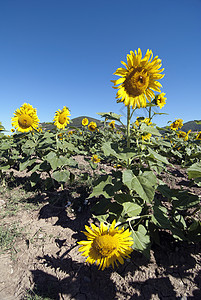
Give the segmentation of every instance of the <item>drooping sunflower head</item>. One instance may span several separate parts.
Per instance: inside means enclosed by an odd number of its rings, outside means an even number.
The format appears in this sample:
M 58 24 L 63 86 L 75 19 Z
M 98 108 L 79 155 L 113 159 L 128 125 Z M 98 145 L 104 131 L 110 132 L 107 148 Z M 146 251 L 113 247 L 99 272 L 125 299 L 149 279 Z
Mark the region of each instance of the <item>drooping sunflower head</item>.
M 120 229 L 116 226 L 115 228 L 116 222 L 114 219 L 110 227 L 107 226 L 102 223 L 100 224 L 100 228 L 91 223 L 92 229 L 85 225 L 86 232 L 84 232 L 87 237 L 87 241 L 81 241 L 77 243 L 83 246 L 79 248 L 79 250 L 83 256 L 87 257 L 86 261 L 91 264 L 95 263 L 100 266 L 98 268 L 103 270 L 111 265 L 114 269 L 114 264 L 118 265 L 117 260 L 122 264 L 124 263 L 123 258 L 128 258 L 133 249 L 131 247 L 133 244 L 133 240 L 131 236 L 130 238 L 131 233 L 128 229 L 124 231 L 124 228 Z
M 196 135 L 195 139 L 197 140 L 201 140 L 201 131 Z
M 97 128 L 97 124 L 94 122 L 90 122 L 88 126 L 88 129 L 92 132 L 94 132 Z
M 183 120 L 182 119 L 178 119 L 176 120 L 172 123 L 170 124 L 170 128 L 175 131 L 182 127 L 183 125 Z
M 151 133 L 147 133 L 142 135 L 142 139 L 143 141 L 146 140 L 150 140 L 150 139 L 152 135 Z
M 166 99 L 168 98 L 165 97 L 165 93 L 162 93 L 158 95 L 157 98 L 156 103 L 160 108 L 161 110 L 162 106 L 163 108 L 166 103 Z
M 178 137 L 181 138 L 185 138 L 187 134 L 186 132 L 182 131 L 178 131 L 177 134 Z
M 153 55 L 152 51 L 148 49 L 143 59 L 141 49 L 138 49 L 138 53 L 135 49 L 135 54 L 132 50 L 127 56 L 127 64 L 123 61 L 121 62 L 125 68 L 118 68 L 114 74 L 122 77 L 117 80 L 111 80 L 114 84 L 114 88 L 118 90 L 116 96 L 118 102 L 123 102 L 126 106 L 130 105 L 133 109 L 137 106 L 138 108 L 142 107 L 146 107 L 147 99 L 150 103 L 155 96 L 154 91 L 161 93 L 161 89 L 162 85 L 157 81 L 163 78 L 165 74 L 160 74 L 165 69 L 160 69 L 162 65 L 160 60 L 157 55 L 153 60 Z
M 109 125 L 111 129 L 114 129 L 115 127 L 115 121 L 114 120 L 110 122 Z
M 65 105 L 62 110 L 58 109 L 60 110 L 56 111 L 53 121 L 54 121 L 54 125 L 59 129 L 63 129 L 69 124 L 70 120 L 71 119 L 67 117 L 71 115 L 68 108 Z
M 141 122 L 147 124 L 148 126 L 152 124 L 151 120 L 149 120 L 151 119 L 147 117 L 143 119 L 141 119 Z
M 94 154 L 91 158 L 91 161 L 94 163 L 98 163 L 102 160 L 101 159 L 97 157 L 99 156 L 95 154 L 95 156 Z
M 84 118 L 82 121 L 82 125 L 85 126 L 87 126 L 89 122 L 87 118 Z
M 36 109 L 33 108 L 32 105 L 25 103 L 22 106 L 14 112 L 14 117 L 10 120 L 12 120 L 12 126 L 15 127 L 16 130 L 20 132 L 27 132 L 35 130 L 33 129 L 37 130 L 39 122 L 39 118 L 38 120 Z

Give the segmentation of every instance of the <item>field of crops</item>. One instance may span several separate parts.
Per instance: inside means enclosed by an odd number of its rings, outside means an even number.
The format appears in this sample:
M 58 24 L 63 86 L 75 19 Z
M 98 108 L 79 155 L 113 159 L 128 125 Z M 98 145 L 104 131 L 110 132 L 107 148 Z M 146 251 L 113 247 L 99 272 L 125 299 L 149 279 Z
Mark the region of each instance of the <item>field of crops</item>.
M 155 115 L 164 115 L 155 111 L 156 106 L 162 108 L 166 102 L 165 93 L 161 93 L 159 84 L 157 80 L 162 78 L 159 59 L 155 58 L 152 65 L 149 60 L 150 52 L 141 61 L 139 49 L 137 53 L 128 55 L 126 67 L 117 69 L 116 75 L 123 77 L 113 82 L 115 87 L 120 84 L 116 100 L 123 102 L 127 108 L 127 125 L 121 121 L 121 115 L 114 113 L 99 113 L 102 119 L 100 126 L 84 117 L 79 127 L 71 127 L 70 110 L 65 106 L 56 112 L 51 131 L 40 126 L 37 111 L 32 105 L 25 103 L 15 111 L 12 120 L 12 134 L 8 136 L 3 126 L 0 127 L 0 175 L 1 179 L 0 202 L 0 226 L 1 268 L 4 274 L 0 281 L 0 291 L 1 299 L 155 299 L 174 299 L 184 297 L 191 299 L 200 299 L 201 249 L 201 208 L 200 204 L 201 168 L 201 132 L 182 131 L 183 119 L 178 119 L 170 123 L 164 128 L 159 128 L 154 122 Z M 139 117 L 133 121 L 133 113 L 137 110 L 146 110 L 148 117 Z M 154 96 L 153 90 L 159 93 Z

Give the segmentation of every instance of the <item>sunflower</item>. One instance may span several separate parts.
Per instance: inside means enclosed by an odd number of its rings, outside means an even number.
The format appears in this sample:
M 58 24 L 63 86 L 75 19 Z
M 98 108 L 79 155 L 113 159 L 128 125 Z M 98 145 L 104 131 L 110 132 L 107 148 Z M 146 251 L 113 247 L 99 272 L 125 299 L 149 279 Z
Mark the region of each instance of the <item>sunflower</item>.
M 118 68 L 114 74 L 122 77 L 117 80 L 111 80 L 114 84 L 114 89 L 119 89 L 116 94 L 117 102 L 124 102 L 125 106 L 131 105 L 133 109 L 137 106 L 138 108 L 142 107 L 146 107 L 146 100 L 148 99 L 149 103 L 155 96 L 154 91 L 161 93 L 160 87 L 161 89 L 162 85 L 157 81 L 165 76 L 163 74 L 159 74 L 165 69 L 160 69 L 162 65 L 160 60 L 157 55 L 153 60 L 153 55 L 152 51 L 148 49 L 143 59 L 141 50 L 139 47 L 138 52 L 135 49 L 135 54 L 132 50 L 127 56 L 127 65 L 124 61 L 120 62 L 126 67 L 124 68 Z
M 139 117 L 137 117 L 135 122 L 134 123 L 138 128 L 140 124 L 139 121 Z
M 15 132 L 15 129 L 13 128 L 11 128 L 11 132 Z
M 171 123 L 170 127 L 171 129 L 176 131 L 177 130 L 183 126 L 183 120 L 182 119 L 178 119 L 176 120 L 172 123 Z
M 116 128 L 115 127 L 115 121 L 114 120 L 112 121 L 108 124 L 111 128 L 112 129 Z
M 97 129 L 97 124 L 94 122 L 90 122 L 89 126 L 88 124 L 88 129 L 93 132 Z
M 187 133 L 183 131 L 179 131 L 177 134 L 179 138 L 183 138 L 185 142 L 186 141 L 188 140 L 188 136 L 191 131 L 190 129 Z
M 201 131 L 200 131 L 195 138 L 197 140 L 201 140 Z
M 99 163 L 101 159 L 98 158 L 98 155 L 94 155 L 91 157 L 91 161 L 94 163 Z
M 56 111 L 53 121 L 54 121 L 54 125 L 59 129 L 64 129 L 69 123 L 70 118 L 67 117 L 71 115 L 70 114 L 69 110 L 65 105 L 62 110 L 58 109 L 60 110 Z
M 123 258 L 127 258 L 132 251 L 133 240 L 131 236 L 130 238 L 131 233 L 128 229 L 124 231 L 124 227 L 120 230 L 117 226 L 115 229 L 116 221 L 114 220 L 111 225 L 110 228 L 102 223 L 100 224 L 100 228 L 91 223 L 92 230 L 89 226 L 85 226 L 86 232 L 84 232 L 87 237 L 87 241 L 81 241 L 77 243 L 83 246 L 79 248 L 79 252 L 83 252 L 82 255 L 88 258 L 85 260 L 91 264 L 95 263 L 99 268 L 103 270 L 111 265 L 114 269 L 114 262 L 118 266 L 117 260 L 122 264 L 124 263 Z
M 21 107 L 14 112 L 14 117 L 10 120 L 12 120 L 12 126 L 16 128 L 15 129 L 21 132 L 27 132 L 31 131 L 35 129 L 36 130 L 38 126 L 39 122 L 39 118 L 38 120 L 36 109 L 33 108 L 32 105 L 25 103 L 21 106 Z
M 82 125 L 85 126 L 87 126 L 89 122 L 87 118 L 84 118 L 82 121 Z
M 163 106 L 164 108 L 164 105 L 167 103 L 165 102 L 167 98 L 163 96 L 165 96 L 165 93 L 160 93 L 162 94 L 159 94 L 157 98 L 156 103 L 160 108 L 160 110 Z
M 140 121 L 143 123 L 147 124 L 148 126 L 152 124 L 152 121 L 151 123 L 150 118 L 146 118 L 148 117 L 144 118 L 144 119 Z
M 143 142 L 145 140 L 150 140 L 150 139 L 152 135 L 151 133 L 146 133 L 148 134 L 143 134 L 142 137 Z

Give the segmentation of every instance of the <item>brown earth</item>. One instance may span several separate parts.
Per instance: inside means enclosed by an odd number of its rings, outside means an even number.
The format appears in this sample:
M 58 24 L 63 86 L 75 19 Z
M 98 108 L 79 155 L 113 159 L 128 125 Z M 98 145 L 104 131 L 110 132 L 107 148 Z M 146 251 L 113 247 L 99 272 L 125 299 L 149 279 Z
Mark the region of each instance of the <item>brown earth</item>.
M 175 242 L 167 232 L 161 232 L 161 247 L 154 244 L 151 250 L 151 258 L 148 262 L 142 254 L 133 251 L 130 259 L 117 269 L 108 268 L 100 272 L 95 265 L 86 264 L 84 259 L 78 251 L 77 241 L 85 238 L 82 232 L 85 224 L 89 225 L 92 220 L 90 209 L 91 205 L 89 202 L 75 213 L 71 208 L 67 207 L 69 203 L 75 201 L 83 203 L 86 195 L 78 192 L 73 194 L 74 199 L 67 189 L 35 196 L 25 201 L 39 203 L 39 207 L 31 210 L 19 209 L 17 213 L 11 216 L 4 216 L 3 221 L 5 225 L 18 223 L 24 231 L 16 240 L 12 251 L 0 254 L 0 300 L 45 299 L 65 300 L 70 299 L 77 300 L 144 299 L 201 299 L 201 243 L 191 244 L 180 242 Z M 185 171 L 178 167 L 167 175 L 163 174 L 165 182 L 173 188 L 179 188 L 187 189 L 196 194 L 201 195 L 201 189 L 197 186 L 189 186 L 189 182 Z M 1 211 L 5 210 L 9 199 L 8 194 L 2 192 L 0 206 Z

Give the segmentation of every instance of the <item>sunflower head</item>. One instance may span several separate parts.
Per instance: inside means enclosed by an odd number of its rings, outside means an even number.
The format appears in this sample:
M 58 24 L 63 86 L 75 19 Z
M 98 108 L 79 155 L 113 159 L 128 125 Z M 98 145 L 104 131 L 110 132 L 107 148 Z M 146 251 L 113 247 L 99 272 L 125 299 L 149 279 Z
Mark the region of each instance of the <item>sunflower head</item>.
M 182 127 L 183 125 L 183 120 L 182 119 L 179 119 L 175 120 L 172 124 L 171 122 L 170 128 L 175 131 Z
M 62 110 L 58 109 L 60 110 L 56 111 L 53 121 L 54 121 L 54 125 L 59 129 L 64 129 L 69 123 L 70 122 L 70 118 L 67 117 L 71 115 L 70 114 L 69 110 L 65 105 Z
M 153 123 L 151 122 L 150 118 L 146 118 L 148 117 L 145 118 L 140 121 L 143 123 L 144 123 L 149 126 L 150 125 Z
M 163 108 L 166 103 L 166 99 L 168 98 L 165 97 L 165 93 L 162 93 L 158 95 L 156 100 L 156 104 L 160 107 L 161 110 L 162 106 Z
M 201 140 L 201 131 L 196 135 L 195 139 L 197 140 Z
M 16 130 L 22 132 L 27 132 L 32 131 L 35 129 L 36 131 L 39 123 L 39 118 L 38 120 L 36 109 L 33 108 L 32 105 L 25 103 L 21 106 L 21 107 L 14 112 L 14 117 L 10 120 L 12 120 L 12 126 L 15 127 Z
M 101 159 L 98 158 L 98 155 L 94 155 L 91 157 L 91 161 L 94 163 L 99 163 Z
M 126 106 L 130 105 L 133 109 L 137 106 L 138 108 L 142 107 L 146 107 L 147 99 L 150 103 L 155 96 L 154 91 L 161 93 L 160 87 L 161 89 L 162 85 L 157 81 L 165 76 L 163 74 L 159 74 L 165 69 L 160 69 L 162 65 L 160 60 L 157 55 L 153 60 L 153 55 L 152 51 L 148 49 L 143 59 L 141 49 L 138 49 L 138 53 L 135 49 L 135 54 L 132 50 L 127 56 L 127 63 L 121 62 L 125 68 L 118 68 L 114 74 L 115 75 L 122 77 L 116 80 L 112 80 L 115 89 L 118 89 L 116 97 L 118 102 L 123 102 Z
M 82 121 L 82 125 L 85 126 L 87 126 L 89 122 L 87 118 L 84 118 Z
M 115 128 L 115 121 L 114 120 L 112 121 L 108 124 L 112 130 L 113 129 Z
M 92 132 L 94 132 L 97 128 L 97 124 L 94 122 L 90 122 L 88 126 L 88 129 Z
M 178 131 L 177 134 L 178 137 L 181 138 L 185 138 L 187 134 L 186 132 L 182 131 Z
M 131 247 L 133 244 L 133 240 L 131 236 L 130 238 L 131 233 L 128 229 L 124 232 L 124 228 L 120 229 L 116 226 L 115 228 L 116 222 L 114 219 L 110 227 L 107 226 L 101 223 L 99 228 L 93 224 L 91 224 L 92 229 L 85 225 L 86 232 L 84 232 L 87 237 L 87 241 L 81 241 L 77 244 L 83 245 L 79 249 L 83 256 L 87 257 L 86 261 L 91 264 L 95 263 L 100 266 L 98 268 L 103 270 L 111 265 L 114 269 L 114 264 L 118 265 L 118 260 L 122 265 L 124 262 L 124 258 L 128 258 L 133 249 Z
M 146 133 L 148 134 L 143 134 L 142 137 L 143 142 L 145 140 L 150 140 L 150 139 L 152 135 L 151 133 Z

